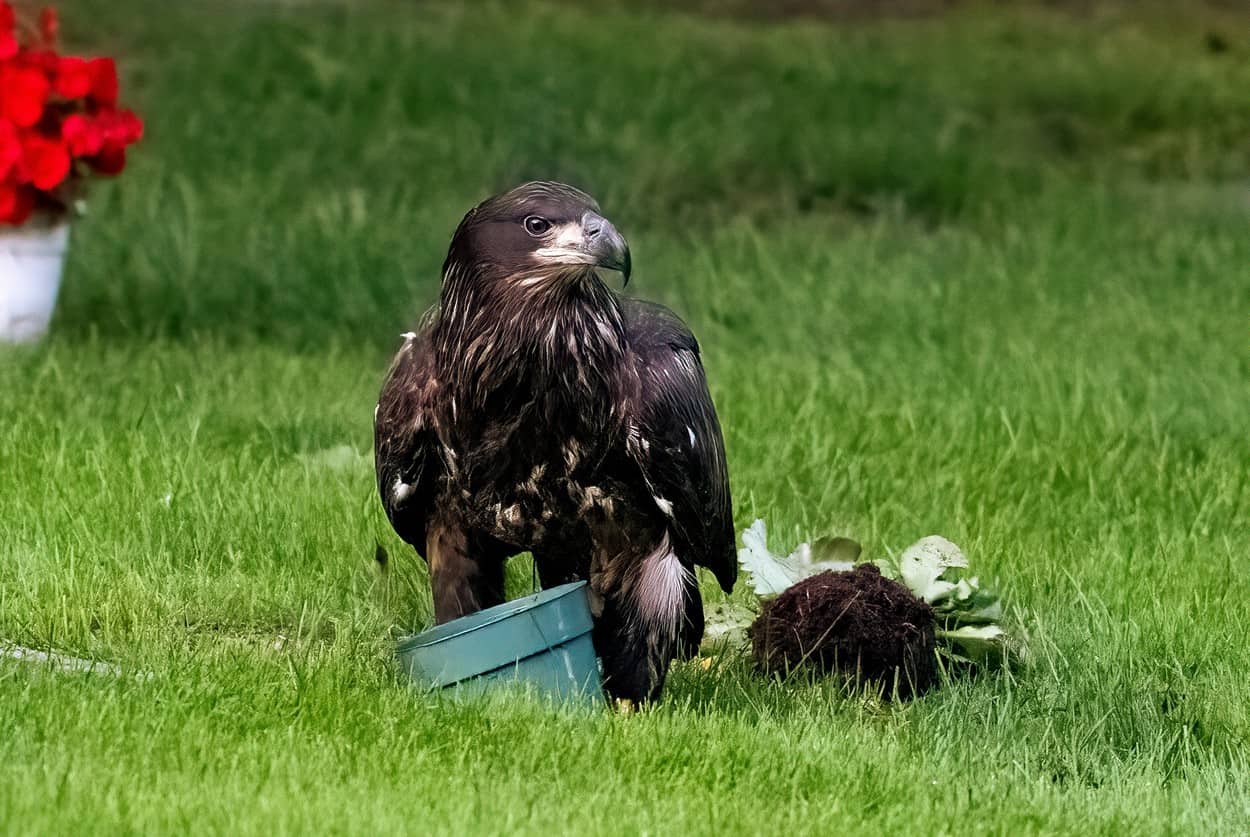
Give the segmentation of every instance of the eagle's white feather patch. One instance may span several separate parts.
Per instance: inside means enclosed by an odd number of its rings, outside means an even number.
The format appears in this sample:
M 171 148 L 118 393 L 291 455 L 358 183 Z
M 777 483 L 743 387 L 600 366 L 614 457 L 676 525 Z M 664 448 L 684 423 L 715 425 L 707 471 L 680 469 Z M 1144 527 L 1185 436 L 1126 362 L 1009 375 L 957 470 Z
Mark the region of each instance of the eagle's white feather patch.
M 397 505 L 402 503 L 413 493 L 413 486 L 404 482 L 401 477 L 397 477 L 392 488 L 392 500 Z
M 535 250 L 535 255 L 545 261 L 557 264 L 572 264 L 591 265 L 596 263 L 596 258 L 592 255 L 579 248 L 571 247 L 544 247 Z
M 635 600 L 639 616 L 643 623 L 655 629 L 666 631 L 675 637 L 684 614 L 684 600 L 686 587 L 693 574 L 691 570 L 685 567 L 672 549 L 667 530 L 657 547 L 643 559 L 640 567 Z
M 580 264 L 589 265 L 595 263 L 597 259 L 583 248 L 584 233 L 580 222 L 571 222 L 557 226 L 549 233 L 543 247 L 535 249 L 535 256 L 542 261 L 559 265 Z
M 555 226 L 548 237 L 551 245 L 558 248 L 579 248 L 585 238 L 582 226 L 578 220 Z

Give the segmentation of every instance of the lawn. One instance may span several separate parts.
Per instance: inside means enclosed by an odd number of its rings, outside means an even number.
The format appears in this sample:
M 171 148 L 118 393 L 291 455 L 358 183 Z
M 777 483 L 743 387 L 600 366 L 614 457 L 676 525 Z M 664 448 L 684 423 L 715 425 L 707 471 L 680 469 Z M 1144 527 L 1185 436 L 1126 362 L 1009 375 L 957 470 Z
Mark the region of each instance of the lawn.
M 1237 562 L 1250 559 L 1250 96 L 1250 16 L 1227 7 L 971 7 L 933 16 L 816 15 L 763 22 L 725 10 L 566 4 L 235 3 L 75 0 L 61 4 L 69 46 L 122 55 L 123 94 L 149 121 L 124 177 L 97 190 L 75 235 L 53 336 L 41 347 L 0 352 L 0 639 L 118 663 L 123 676 L 61 672 L 0 659 L 0 830 L 16 833 L 995 833 L 1241 833 L 1250 821 L 1250 577 Z M 767 682 L 734 655 L 675 669 L 662 704 L 635 716 L 571 712 L 516 698 L 463 706 L 416 694 L 396 677 L 393 639 L 430 621 L 425 565 L 392 534 L 372 489 L 371 414 L 389 356 L 435 295 L 452 227 L 480 197 L 534 176 L 567 180 L 592 192 L 632 243 L 635 294 L 669 303 L 698 333 L 725 432 L 739 530 L 762 516 L 781 547 L 828 532 L 857 538 L 874 557 L 936 532 L 962 544 L 982 578 L 1000 585 L 1030 637 L 1031 668 L 956 682 L 907 706 L 883 704 L 823 682 Z M 530 571 L 518 558 L 508 580 L 514 594 L 529 590 Z M 377 542 L 393 556 L 384 574 L 373 561 Z

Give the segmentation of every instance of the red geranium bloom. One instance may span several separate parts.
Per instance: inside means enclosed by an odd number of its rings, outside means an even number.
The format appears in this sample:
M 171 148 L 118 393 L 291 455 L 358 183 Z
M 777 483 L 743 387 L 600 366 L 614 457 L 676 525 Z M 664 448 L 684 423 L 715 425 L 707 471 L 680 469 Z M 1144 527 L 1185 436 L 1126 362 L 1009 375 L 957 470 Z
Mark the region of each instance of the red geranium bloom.
M 60 24 L 56 11 L 47 8 L 39 15 L 37 27 L 29 24 L 18 31 L 15 12 L 7 0 L 0 0 L 0 223 L 21 224 L 32 212 L 58 214 L 66 212 L 76 192 L 66 187 L 88 176 L 92 170 L 105 175 L 119 174 L 126 165 L 126 147 L 142 138 L 144 124 L 132 111 L 117 108 L 118 75 L 112 58 L 86 58 L 59 55 L 56 48 Z
M 77 157 L 85 157 L 92 156 L 98 153 L 103 141 L 102 134 L 96 124 L 86 116 L 82 114 L 72 114 L 67 116 L 62 124 L 62 137 L 65 141 L 71 154 Z
M 19 127 L 30 127 L 37 123 L 42 116 L 50 86 L 46 77 L 38 70 L 27 67 L 6 67 L 0 74 L 0 113 Z
M 0 120 L 0 179 L 8 178 L 9 174 L 22 161 L 22 148 L 17 131 L 11 123 Z
M 138 142 L 143 138 L 144 130 L 144 122 L 132 111 L 127 109 L 119 112 L 120 130 L 124 144 L 129 145 Z
M 34 190 L 27 186 L 21 186 L 10 181 L 0 182 L 0 222 L 12 225 L 19 225 L 25 222 L 33 212 L 36 201 L 36 196 Z
M 112 105 L 116 103 L 118 96 L 118 80 L 115 63 L 112 58 L 94 58 L 87 63 L 92 76 L 91 96 L 98 103 L 104 105 Z
M 90 157 L 109 149 L 122 149 L 142 138 L 144 124 L 131 110 L 102 111 L 91 117 L 81 114 L 72 114 L 64 119 L 61 129 L 61 135 L 70 153 L 76 157 Z
M 18 51 L 18 44 L 14 36 L 15 16 L 12 7 L 6 2 L 0 0 L 0 60 L 6 60 L 16 55 Z
M 17 203 L 17 196 L 18 186 L 10 180 L 0 181 L 0 222 L 8 222 Z
M 57 94 L 68 99 L 75 99 L 84 97 L 91 92 L 93 85 L 93 75 L 86 60 L 79 57 L 60 57 L 57 62 L 55 88 Z
M 107 175 L 115 175 L 124 170 L 126 163 L 126 155 L 125 148 L 120 146 L 106 146 L 99 155 L 89 160 L 95 171 Z
M 99 113 L 95 121 L 96 129 L 101 133 L 103 145 L 124 146 L 134 143 L 142 137 L 143 123 L 134 113 L 128 110 L 106 111 Z
M 60 58 L 56 52 L 50 49 L 31 47 L 22 48 L 17 61 L 22 65 L 38 71 L 47 77 L 50 83 L 57 70 Z
M 49 191 L 61 184 L 69 174 L 71 166 L 71 158 L 64 145 L 60 142 L 43 136 L 37 133 L 32 133 L 23 138 L 23 166 L 26 179 L 39 190 Z

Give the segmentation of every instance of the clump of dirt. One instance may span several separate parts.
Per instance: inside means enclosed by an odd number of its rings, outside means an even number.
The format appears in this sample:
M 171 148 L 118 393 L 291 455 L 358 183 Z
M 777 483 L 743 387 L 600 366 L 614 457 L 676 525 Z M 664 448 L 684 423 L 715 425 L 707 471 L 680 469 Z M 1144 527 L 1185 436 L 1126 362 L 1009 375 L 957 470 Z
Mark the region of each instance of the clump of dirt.
M 805 667 L 824 674 L 841 673 L 857 681 L 875 686 L 887 697 L 896 694 L 905 700 L 929 690 L 937 681 L 935 654 L 935 618 L 932 608 L 899 583 L 884 577 L 875 565 L 864 564 L 845 572 L 828 571 L 798 582 L 765 605 L 749 630 L 755 662 L 763 672 L 784 674 Z

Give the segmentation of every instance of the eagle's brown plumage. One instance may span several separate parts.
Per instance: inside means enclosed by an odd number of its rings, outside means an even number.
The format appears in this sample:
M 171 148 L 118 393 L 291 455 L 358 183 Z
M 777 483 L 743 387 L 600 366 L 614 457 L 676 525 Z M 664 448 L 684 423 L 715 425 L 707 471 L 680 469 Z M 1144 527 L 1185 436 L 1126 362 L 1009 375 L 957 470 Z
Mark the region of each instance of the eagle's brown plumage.
M 393 527 L 429 561 L 437 621 L 445 621 L 503 601 L 503 563 L 509 555 L 529 550 L 544 586 L 588 578 L 597 604 L 595 640 L 611 695 L 638 700 L 658 696 L 671 660 L 683 649 L 698 647 L 704 618 L 692 566 L 709 567 L 727 592 L 736 580 L 731 509 L 723 442 L 694 337 L 680 320 L 663 306 L 620 298 L 595 273 L 600 266 L 629 272 L 629 248 L 588 195 L 560 183 L 530 183 L 485 201 L 467 214 L 455 232 L 444 267 L 440 304 L 419 333 L 407 335 L 383 386 L 375 422 L 375 459 L 380 496 Z

